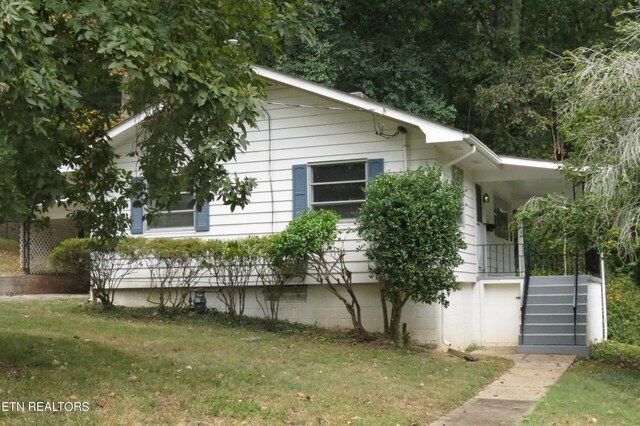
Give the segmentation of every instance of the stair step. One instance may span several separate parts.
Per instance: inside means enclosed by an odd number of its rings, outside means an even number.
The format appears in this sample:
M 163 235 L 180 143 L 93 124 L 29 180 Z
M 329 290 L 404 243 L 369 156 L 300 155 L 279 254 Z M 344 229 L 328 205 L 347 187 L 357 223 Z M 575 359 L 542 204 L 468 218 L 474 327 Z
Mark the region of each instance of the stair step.
M 520 336 L 520 344 L 533 345 L 585 345 L 586 339 L 586 334 L 577 334 L 574 343 L 574 335 L 572 334 L 525 334 L 524 336 Z
M 525 315 L 525 324 L 573 324 L 574 316 L 572 312 L 566 313 L 555 313 L 533 314 L 527 311 Z M 586 314 L 577 314 L 576 319 L 577 323 L 582 324 L 586 323 Z
M 523 354 L 554 354 L 575 355 L 582 358 L 589 358 L 589 347 L 582 345 L 528 345 L 519 345 L 516 352 Z
M 549 303 L 545 304 L 537 304 L 527 303 L 525 314 L 573 314 L 573 305 L 564 303 L 558 304 L 553 304 Z M 582 303 L 577 305 L 577 314 L 587 314 L 587 307 L 586 303 Z
M 574 327 L 574 323 L 569 323 L 559 324 L 555 323 L 535 324 L 525 322 L 524 329 L 524 336 L 537 335 L 558 335 L 571 334 L 573 337 Z M 577 324 L 575 328 L 577 334 L 582 335 L 586 334 L 586 324 Z
M 558 284 L 575 285 L 575 276 L 531 276 L 529 282 L 530 286 L 560 285 Z M 579 281 L 579 285 L 584 285 L 584 282 L 580 283 Z
M 533 286 L 530 285 L 528 295 L 546 295 L 555 294 L 572 295 L 575 293 L 575 289 L 574 285 L 562 284 L 557 285 L 553 285 Z M 587 286 L 579 286 L 578 290 L 578 294 L 587 294 L 588 290 Z
M 573 304 L 574 298 L 574 294 L 564 295 L 533 295 L 529 294 L 527 300 L 527 304 Z M 583 294 L 577 296 L 577 303 L 587 303 L 587 295 Z

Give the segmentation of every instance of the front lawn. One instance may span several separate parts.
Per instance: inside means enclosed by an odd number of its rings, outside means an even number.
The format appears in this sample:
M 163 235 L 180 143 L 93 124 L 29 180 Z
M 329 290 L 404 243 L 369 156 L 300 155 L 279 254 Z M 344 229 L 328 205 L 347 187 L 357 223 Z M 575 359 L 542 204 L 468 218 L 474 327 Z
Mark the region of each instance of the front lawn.
M 79 308 L 76 301 L 0 302 L 0 402 L 89 402 L 89 411 L 36 412 L 0 411 L 0 424 L 252 424 L 428 424 L 474 395 L 483 386 L 501 374 L 509 365 L 509 361 L 494 359 L 473 363 L 440 354 L 398 351 L 378 344 L 358 343 L 312 328 L 292 327 L 280 333 L 260 331 L 255 327 L 238 327 L 196 317 L 174 320 L 152 318 L 148 311 L 142 315 L 103 315 Z
M 624 425 L 635 426 L 640 424 L 640 371 L 591 360 L 576 361 L 572 366 L 548 392 L 542 400 L 537 405 L 533 413 L 524 420 L 523 424 L 530 425 L 584 425 L 588 424 L 609 425 Z

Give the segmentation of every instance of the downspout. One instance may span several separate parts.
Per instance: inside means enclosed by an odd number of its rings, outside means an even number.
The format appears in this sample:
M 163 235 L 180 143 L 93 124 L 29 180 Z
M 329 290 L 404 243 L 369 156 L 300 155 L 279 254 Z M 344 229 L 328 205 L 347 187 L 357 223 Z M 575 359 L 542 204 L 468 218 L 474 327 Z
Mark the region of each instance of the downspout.
M 601 279 L 602 280 L 601 285 L 602 308 L 603 322 L 603 341 L 608 341 L 608 330 L 607 309 L 606 290 L 605 267 L 605 263 L 601 253 L 600 259 Z
M 471 150 L 470 151 L 455 159 L 445 165 L 445 169 L 463 160 L 472 155 L 476 152 L 477 148 L 475 144 L 470 144 L 471 148 Z
M 408 149 L 407 144 L 406 133 L 403 133 L 403 170 L 407 172 L 408 162 Z
M 451 343 L 445 339 L 444 334 L 444 312 L 445 308 L 441 303 L 440 306 L 440 340 L 442 344 L 450 348 L 451 344 Z

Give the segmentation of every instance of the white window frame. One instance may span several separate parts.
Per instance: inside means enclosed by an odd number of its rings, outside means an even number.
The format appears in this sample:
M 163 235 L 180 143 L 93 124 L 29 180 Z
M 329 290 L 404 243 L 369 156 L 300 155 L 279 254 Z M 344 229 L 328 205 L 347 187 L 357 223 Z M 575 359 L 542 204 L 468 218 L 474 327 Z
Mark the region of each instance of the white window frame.
M 368 164 L 367 159 L 360 159 L 355 159 L 334 161 L 313 163 L 308 163 L 309 174 L 308 172 L 309 180 L 308 202 L 311 210 L 317 210 L 322 209 L 322 206 L 341 205 L 347 205 L 356 204 L 360 205 L 366 201 L 366 197 L 360 200 L 342 200 L 314 202 L 315 194 L 314 187 L 323 186 L 344 184 L 357 183 L 362 183 L 365 189 L 367 186 L 369 177 Z M 342 164 L 362 164 L 364 168 L 364 179 L 341 181 L 321 182 L 317 183 L 313 182 L 313 168 L 320 166 L 339 165 Z M 343 220 L 355 220 L 355 217 L 342 217 Z
M 167 215 L 177 213 L 181 213 L 192 212 L 192 224 L 183 226 L 163 226 L 151 225 L 149 221 L 145 221 L 145 231 L 154 232 L 162 232 L 174 230 L 178 231 L 189 230 L 195 230 L 196 218 L 195 216 L 196 212 L 195 205 L 190 209 L 170 210 L 159 210 L 158 213 L 159 216 L 163 215 Z M 187 191 L 181 191 L 180 194 L 181 196 L 190 193 Z

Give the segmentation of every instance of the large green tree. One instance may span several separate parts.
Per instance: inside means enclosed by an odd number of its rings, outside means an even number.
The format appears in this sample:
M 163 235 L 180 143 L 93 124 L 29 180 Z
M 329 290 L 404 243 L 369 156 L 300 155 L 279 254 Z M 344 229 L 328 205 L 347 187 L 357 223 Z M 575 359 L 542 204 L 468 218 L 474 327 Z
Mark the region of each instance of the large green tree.
M 601 47 L 584 48 L 572 52 L 565 58 L 570 69 L 561 76 L 562 89 L 567 93 L 567 99 L 558 113 L 564 130 L 576 146 L 576 150 L 566 163 L 567 168 L 584 180 L 587 196 L 596 201 L 598 208 L 602 211 L 601 220 L 596 222 L 592 230 L 597 235 L 612 228 L 618 235 L 617 244 L 624 254 L 635 254 L 640 246 L 639 228 L 640 218 L 640 100 L 638 96 L 640 85 L 640 23 L 638 19 L 640 9 L 635 9 L 623 14 L 628 17 L 618 28 L 621 40 L 611 48 Z
M 439 303 L 448 306 L 447 297 L 450 292 L 458 288 L 453 270 L 463 262 L 458 251 L 465 247 L 458 220 L 461 212 L 462 190 L 458 184 L 444 180 L 439 168 L 425 167 L 396 174 L 384 174 L 378 177 L 366 189 L 366 201 L 359 210 L 357 218 L 358 233 L 366 243 L 366 255 L 369 260 L 369 270 L 382 284 L 381 291 L 385 333 L 398 344 L 403 344 L 403 339 L 400 330 L 402 310 L 408 300 L 425 303 Z M 386 301 L 391 303 L 391 316 L 387 316 Z
M 612 11 L 627 4 L 625 0 L 606 0 L 595 2 L 580 0 L 431 0 L 419 2 L 408 0 L 313 0 L 324 7 L 324 12 L 314 23 L 318 38 L 313 44 L 293 43 L 286 46 L 285 55 L 276 65 L 280 69 L 348 92 L 362 91 L 374 99 L 443 123 L 452 124 L 477 136 L 499 153 L 546 158 L 561 158 L 567 148 L 555 125 L 557 101 L 551 90 L 554 59 L 565 50 L 607 41 L 615 37 L 609 25 L 614 22 Z
M 177 2 L 169 0 L 88 0 L 84 2 L 0 0 L 0 128 L 0 216 L 25 219 L 35 217 L 57 202 L 85 206 L 77 218 L 100 237 L 109 237 L 126 226 L 126 218 L 121 212 L 130 195 L 143 196 L 161 208 L 176 200 L 180 189 L 185 186 L 194 194 L 198 206 L 217 197 L 233 207 L 246 204 L 254 182 L 231 177 L 222 164 L 246 147 L 246 127 L 255 124 L 263 85 L 250 70 L 251 64 L 269 61 L 284 37 L 295 34 L 304 38 L 309 34 L 302 23 L 311 11 L 305 0 L 288 1 L 254 0 L 247 2 L 200 0 Z M 137 156 L 139 169 L 147 182 L 130 185 L 131 176 L 118 167 L 106 131 L 126 113 L 132 115 L 145 110 L 152 113 L 144 123 L 132 154 Z M 128 101 L 121 108 L 120 91 L 128 93 Z M 172 177 L 177 174 L 184 177 L 179 181 Z

